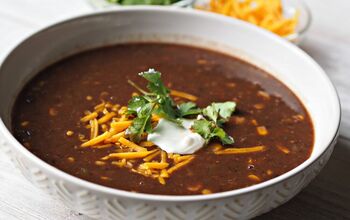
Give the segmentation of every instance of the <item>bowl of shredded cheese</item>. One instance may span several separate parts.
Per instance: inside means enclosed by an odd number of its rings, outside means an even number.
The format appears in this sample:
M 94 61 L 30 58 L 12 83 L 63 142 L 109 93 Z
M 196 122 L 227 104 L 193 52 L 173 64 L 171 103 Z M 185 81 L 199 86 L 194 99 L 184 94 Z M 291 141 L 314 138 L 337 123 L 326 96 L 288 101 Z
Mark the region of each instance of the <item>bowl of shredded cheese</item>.
M 301 0 L 196 0 L 193 4 L 193 8 L 219 14 L 242 20 L 258 26 L 264 29 L 274 33 L 284 38 L 293 43 L 297 44 L 302 40 L 311 23 L 311 14 L 309 9 L 305 3 Z

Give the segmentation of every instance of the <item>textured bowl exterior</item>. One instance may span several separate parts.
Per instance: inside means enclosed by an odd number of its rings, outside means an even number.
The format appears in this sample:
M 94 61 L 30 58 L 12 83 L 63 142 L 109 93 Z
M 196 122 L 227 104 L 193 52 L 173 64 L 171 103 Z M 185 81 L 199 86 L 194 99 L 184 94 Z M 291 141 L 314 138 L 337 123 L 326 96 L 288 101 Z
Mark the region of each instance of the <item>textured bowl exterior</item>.
M 31 162 L 28 158 L 24 157 L 12 147 L 2 138 L 1 148 L 6 152 L 14 163 L 28 180 L 38 187 L 61 200 L 70 208 L 78 212 L 93 218 L 100 219 L 128 219 L 151 220 L 165 219 L 176 220 L 201 219 L 249 219 L 267 212 L 276 207 L 281 205 L 289 200 L 302 190 L 321 170 L 328 160 L 333 150 L 336 140 L 331 144 L 321 157 L 310 166 L 301 172 L 293 176 L 286 180 L 262 189 L 233 197 L 209 201 L 183 202 L 185 203 L 170 202 L 166 203 L 162 202 L 152 202 L 113 196 L 89 189 L 73 183 L 64 181 L 53 174 L 46 171 Z
M 328 160 L 333 150 L 337 138 L 340 119 L 340 107 L 335 90 L 322 70 L 312 60 L 299 50 L 271 34 L 241 22 L 207 13 L 170 9 L 145 9 L 139 8 L 106 13 L 98 13 L 70 20 L 60 23 L 31 36 L 24 42 L 14 49 L 0 68 L 0 148 L 5 151 L 27 179 L 39 188 L 60 199 L 71 209 L 96 219 L 139 219 L 143 220 L 164 219 L 249 219 L 266 212 L 286 202 L 299 192 L 317 175 Z M 314 116 L 318 118 L 323 123 L 315 123 L 316 130 L 323 130 L 316 138 L 314 153 L 308 160 L 291 171 L 273 179 L 250 187 L 217 194 L 194 196 L 161 196 L 132 193 L 101 186 L 82 180 L 67 174 L 47 164 L 32 154 L 17 142 L 9 131 L 11 102 L 15 93 L 27 79 L 32 77 L 45 63 L 55 61 L 61 56 L 68 56 L 73 47 L 79 51 L 87 45 L 101 46 L 119 40 L 118 33 L 137 33 L 142 29 L 142 34 L 156 32 L 161 35 L 174 32 L 195 33 L 199 36 L 210 36 L 211 42 L 223 42 L 230 43 L 231 39 L 244 50 L 250 49 L 261 58 L 266 58 L 267 63 L 274 63 L 276 59 L 284 75 L 278 75 L 283 82 L 288 82 L 302 97 L 304 91 L 309 95 L 301 98 Z M 286 76 L 291 66 L 298 72 L 303 70 L 309 73 L 302 81 Z M 184 22 L 202 23 L 204 18 L 209 26 L 201 29 L 196 24 L 189 25 Z M 323 121 L 325 113 L 329 115 L 328 122 Z M 270 56 L 265 56 L 267 48 L 271 52 Z M 168 26 L 179 21 L 182 25 Z M 315 82 L 313 88 L 309 87 L 309 82 Z M 312 93 L 315 90 L 320 91 L 321 95 Z M 329 100 L 317 99 L 321 97 L 329 97 Z M 158 35 L 152 36 L 161 41 Z M 322 104 L 328 107 L 323 109 Z M 213 43 L 214 47 L 220 46 Z M 284 63 L 284 58 L 289 61 Z M 36 56 L 32 55 L 34 50 Z

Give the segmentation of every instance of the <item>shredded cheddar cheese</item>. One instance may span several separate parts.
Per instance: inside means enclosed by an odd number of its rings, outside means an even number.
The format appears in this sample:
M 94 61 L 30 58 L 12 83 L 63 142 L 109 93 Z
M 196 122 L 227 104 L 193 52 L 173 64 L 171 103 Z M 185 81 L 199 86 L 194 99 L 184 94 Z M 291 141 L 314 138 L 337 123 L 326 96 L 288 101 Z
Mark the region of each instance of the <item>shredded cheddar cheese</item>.
M 281 36 L 287 36 L 292 34 L 296 32 L 296 26 L 298 22 L 299 12 L 294 13 L 294 16 L 289 18 L 284 16 L 282 4 L 281 0 L 210 0 L 209 4 L 204 6 L 199 6 L 196 8 L 203 10 L 221 14 L 235 18 L 243 20 L 268 30 L 277 34 Z
M 157 122 L 162 118 L 160 116 L 153 114 L 152 115 L 152 120 Z
M 170 174 L 182 167 L 184 166 L 190 162 L 194 159 L 194 156 L 192 156 L 192 157 L 175 165 L 167 170 L 167 173 Z
M 75 160 L 75 158 L 73 157 L 69 157 L 66 159 L 70 162 L 74 162 Z
M 95 145 L 94 148 L 98 149 L 109 148 L 113 146 L 112 144 L 104 144 L 102 145 Z
M 21 124 L 22 127 L 27 127 L 25 126 L 29 125 L 29 121 L 23 121 Z
M 290 152 L 290 151 L 287 147 L 279 145 L 277 145 L 277 148 L 281 151 L 286 154 L 289 154 Z
M 207 189 L 203 189 L 202 192 L 202 194 L 206 195 L 207 194 L 211 194 L 212 193 L 211 190 Z
M 73 131 L 69 130 L 66 132 L 67 137 L 68 136 L 71 136 L 75 133 Z
M 118 141 L 120 138 L 125 136 L 125 132 L 124 131 L 119 133 L 118 133 L 109 138 L 105 139 L 104 142 L 107 143 L 114 143 L 118 142 Z
M 152 142 L 150 141 L 149 141 L 142 141 L 140 144 L 140 146 L 145 147 L 151 147 L 156 145 Z
M 106 122 L 113 118 L 116 114 L 117 113 L 111 112 L 109 113 L 107 113 L 102 117 L 98 120 L 98 124 L 101 124 Z
M 139 166 L 144 166 L 145 168 L 152 169 L 161 169 L 161 170 L 166 168 L 170 165 L 168 163 L 164 162 L 146 162 L 142 164 Z
M 130 159 L 143 158 L 148 155 L 152 153 L 152 151 L 144 151 L 142 152 L 133 152 L 117 153 L 112 153 L 107 156 L 102 158 L 103 160 L 107 160 L 111 158 L 115 158 Z
M 131 141 L 126 133 L 127 128 L 132 125 L 132 119 L 127 114 L 127 107 L 103 101 L 94 107 L 92 112 L 90 111 L 85 111 L 85 116 L 80 121 L 85 124 L 85 128 L 90 129 L 90 138 L 87 140 L 83 134 L 79 134 L 78 137 L 82 142 L 81 147 L 86 148 L 88 147 L 96 149 L 113 148 L 117 148 L 114 153 L 113 151 L 94 163 L 98 166 L 102 166 L 111 161 L 110 163 L 119 167 L 123 167 L 145 176 L 153 178 L 158 180 L 160 184 L 166 184 L 165 179 L 171 177 L 167 169 L 169 168 L 170 172 L 171 173 L 190 162 L 195 157 L 191 155 L 182 156 L 178 154 L 174 155 L 170 155 L 160 149 L 152 142 L 143 140 L 138 144 Z M 185 99 L 195 100 L 197 97 L 187 93 L 176 91 L 174 95 L 178 96 Z M 152 121 L 156 123 L 161 118 L 157 115 L 152 115 Z M 143 160 L 143 163 L 137 163 L 139 159 Z
M 164 163 L 166 162 L 167 154 L 165 151 L 161 151 L 161 162 Z
M 126 159 L 121 159 L 123 160 L 116 161 L 112 161 L 111 164 L 116 165 L 120 167 L 124 167 L 126 164 Z
M 95 164 L 99 166 L 102 166 L 106 164 L 105 162 L 101 161 L 95 161 Z
M 93 139 L 97 137 L 98 135 L 99 128 L 98 126 L 98 122 L 95 117 L 94 119 L 89 121 L 91 129 L 90 132 L 90 138 Z
M 266 136 L 268 133 L 268 131 L 265 126 L 259 126 L 255 129 L 257 129 L 258 134 L 262 136 Z
M 123 145 L 128 147 L 133 150 L 140 152 L 148 151 L 147 150 L 147 149 L 136 144 L 128 140 L 123 137 L 121 137 L 118 141 Z
M 113 122 L 111 123 L 111 127 L 118 131 L 119 132 L 125 130 L 131 125 L 132 121 L 119 121 L 117 122 Z
M 105 107 L 106 103 L 104 102 L 100 103 L 102 104 L 97 105 L 94 107 L 95 111 L 95 112 L 99 112 L 103 111 L 103 110 Z
M 194 156 L 190 155 L 184 155 L 186 156 L 181 156 L 174 158 L 175 163 L 179 163 L 186 160 L 190 159 Z
M 159 176 L 158 179 L 159 183 L 162 183 L 160 184 L 165 185 L 165 181 L 163 177 Z
M 152 160 L 161 153 L 160 151 L 156 151 L 156 152 L 152 154 L 147 156 L 148 157 L 143 158 L 143 160 L 147 162 Z
M 86 122 L 90 120 L 95 119 L 98 115 L 98 113 L 97 112 L 93 112 L 93 113 L 87 115 L 81 119 L 82 122 Z
M 92 146 L 98 144 L 102 142 L 109 137 L 110 137 L 110 133 L 107 131 L 102 134 L 86 142 L 81 145 L 83 147 L 87 147 Z
M 216 151 L 214 151 L 214 153 L 219 155 L 222 154 L 243 154 L 247 153 L 260 152 L 265 150 L 267 148 L 264 146 L 254 146 L 256 147 L 239 148 L 226 148 L 222 150 Z
M 188 93 L 183 92 L 175 90 L 171 90 L 170 94 L 173 96 L 176 96 L 182 98 L 187 99 L 194 102 L 199 98 L 195 96 Z
M 261 180 L 259 177 L 253 174 L 249 174 L 248 177 L 249 179 L 256 182 L 260 182 Z
M 162 169 L 160 175 L 160 176 L 164 178 L 168 178 L 169 176 L 169 175 L 166 169 Z
M 184 167 L 196 158 L 195 154 L 184 155 L 173 153 L 168 153 L 162 150 L 152 142 L 146 140 L 147 134 L 142 135 L 142 141 L 138 144 L 131 141 L 127 130 L 132 124 L 133 116 L 128 115 L 128 110 L 126 106 L 122 106 L 108 102 L 103 101 L 94 107 L 92 111 L 84 111 L 85 115 L 80 120 L 83 126 L 89 130 L 90 136 L 78 133 L 77 137 L 82 141 L 81 148 L 89 148 L 97 150 L 108 148 L 108 153 L 94 162 L 96 166 L 104 166 L 108 163 L 124 169 L 128 169 L 132 172 L 154 179 L 163 185 L 166 184 L 166 179 L 170 178 L 173 173 Z M 259 146 L 247 148 L 226 148 L 219 144 L 211 145 L 214 154 L 218 155 L 225 154 L 238 154 L 256 152 L 265 150 L 265 146 Z M 171 90 L 171 95 L 192 101 L 199 99 L 195 96 L 181 91 Z M 153 124 L 157 124 L 161 117 L 153 114 L 151 120 Z M 67 131 L 68 136 L 74 135 L 72 131 Z M 210 193 L 210 191 L 205 190 L 201 193 L 205 194 Z M 74 162 L 74 158 L 68 158 L 68 160 Z

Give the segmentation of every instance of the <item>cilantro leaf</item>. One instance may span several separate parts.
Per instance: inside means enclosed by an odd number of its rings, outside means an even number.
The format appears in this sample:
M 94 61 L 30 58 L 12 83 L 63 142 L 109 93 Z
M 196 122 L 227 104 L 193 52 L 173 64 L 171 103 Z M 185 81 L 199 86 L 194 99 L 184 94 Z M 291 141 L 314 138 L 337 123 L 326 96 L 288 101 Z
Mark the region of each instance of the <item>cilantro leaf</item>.
M 137 115 L 139 110 L 141 109 L 141 107 L 145 105 L 148 101 L 142 96 L 135 96 L 131 98 L 128 103 L 128 114 L 133 114 Z
M 204 110 L 203 108 L 203 114 L 216 123 L 217 123 L 220 118 L 220 122 L 227 122 L 234 111 L 236 106 L 236 103 L 234 102 L 224 102 L 222 103 L 213 103 L 205 108 Z
M 127 130 L 130 135 L 132 141 L 139 142 L 141 139 L 141 137 L 144 132 L 151 133 L 152 131 L 151 120 L 152 112 L 154 108 L 154 104 L 152 103 L 147 103 L 137 108 L 137 116 L 132 122 L 131 126 Z
M 201 109 L 197 107 L 195 103 L 191 102 L 185 102 L 187 103 L 183 103 L 178 106 L 179 114 L 180 117 L 182 117 L 190 115 L 196 115 L 201 113 L 202 111 Z
M 159 99 L 158 106 L 158 114 L 159 114 L 163 117 L 167 118 L 168 119 L 175 119 L 177 118 L 177 114 L 173 101 L 170 97 L 164 97 L 161 99 Z
M 222 128 L 218 127 L 216 127 L 213 131 L 211 135 L 212 138 L 215 137 L 219 138 L 220 140 L 224 145 L 228 144 L 232 144 L 234 143 L 234 139 L 225 132 Z
M 143 77 L 149 82 L 147 86 L 147 87 L 151 92 L 161 96 L 168 96 L 169 92 L 170 91 L 166 88 L 161 79 L 161 73 L 152 69 L 147 70 L 149 71 L 142 72 L 138 74 Z
M 130 136 L 131 140 L 135 142 L 139 142 L 144 131 L 148 131 L 150 132 L 152 128 L 151 127 L 151 119 L 149 114 L 148 116 L 144 117 L 138 117 L 134 119 L 133 120 L 131 125 L 127 130 L 127 132 Z
M 225 122 L 228 121 L 232 114 L 235 110 L 236 104 L 235 102 L 226 102 L 222 103 L 215 103 L 217 107 L 219 110 L 219 114 L 220 116 Z
M 148 103 L 144 105 L 139 109 L 139 110 L 137 114 L 138 117 L 145 117 L 151 115 L 154 107 L 156 105 L 153 103 Z
M 216 104 L 215 106 L 213 102 L 212 104 L 203 109 L 203 115 L 207 117 L 216 123 L 217 121 L 218 115 L 218 111 L 216 107 Z
M 178 114 L 177 109 L 174 103 L 169 94 L 169 90 L 165 87 L 161 79 L 161 73 L 152 69 L 147 70 L 149 71 L 142 72 L 138 74 L 148 81 L 147 87 L 149 91 L 145 91 L 133 82 L 129 80 L 129 83 L 143 94 L 142 96 L 137 96 L 132 98 L 128 103 L 128 113 L 136 116 L 132 123 L 131 127 L 128 131 L 133 141 L 139 142 L 141 135 L 145 132 L 149 133 L 152 132 L 151 121 L 152 114 L 156 114 L 173 121 L 177 123 L 177 118 Z
M 211 139 L 216 138 L 217 138 L 224 144 L 233 144 L 234 142 L 233 138 L 226 133 L 223 129 L 217 126 L 217 124 L 212 121 L 209 121 L 205 119 L 200 119 L 202 120 L 196 120 L 192 126 L 192 129 L 197 133 L 203 137 L 206 141 L 207 144 Z
M 210 135 L 212 130 L 214 127 L 213 123 L 207 120 L 203 119 L 199 120 L 195 120 L 192 126 L 192 128 L 194 131 L 195 132 L 202 136 L 206 141 L 208 143 L 210 139 Z

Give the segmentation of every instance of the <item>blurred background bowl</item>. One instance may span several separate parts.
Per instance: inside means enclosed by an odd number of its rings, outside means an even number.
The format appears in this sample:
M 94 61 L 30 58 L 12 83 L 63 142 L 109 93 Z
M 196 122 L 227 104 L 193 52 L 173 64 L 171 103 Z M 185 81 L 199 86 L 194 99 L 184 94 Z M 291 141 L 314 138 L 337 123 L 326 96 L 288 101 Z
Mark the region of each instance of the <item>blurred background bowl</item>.
M 295 44 L 299 44 L 302 40 L 305 35 L 311 24 L 312 18 L 311 13 L 309 8 L 303 0 L 282 0 L 283 9 L 283 13 L 286 18 L 290 18 L 294 16 L 296 14 L 294 13 L 299 13 L 298 22 L 296 28 L 296 32 L 292 34 L 286 36 L 282 38 L 284 38 L 291 42 Z M 194 0 L 192 6 L 194 8 L 208 8 L 208 3 L 209 5 L 210 0 Z
M 110 9 L 115 9 L 123 7 L 124 6 L 117 3 L 112 3 L 106 0 L 88 0 L 91 6 L 97 10 Z M 181 0 L 169 5 L 163 5 L 166 7 L 191 7 L 194 1 L 195 0 Z
M 311 13 L 308 7 L 303 0 L 282 0 L 283 10 L 284 16 L 287 18 L 294 17 L 295 13 L 299 13 L 298 22 L 296 28 L 296 32 L 287 36 L 283 37 L 287 40 L 295 44 L 299 44 L 301 42 L 310 26 L 312 19 Z M 164 7 L 177 7 L 188 8 L 190 7 L 195 8 L 199 7 L 206 8 L 208 5 L 210 0 L 182 0 L 170 5 L 164 5 Z M 120 8 L 125 6 L 117 3 L 112 3 L 107 0 L 88 0 L 91 6 L 97 10 L 116 9 Z
M 284 12 L 285 13 L 287 17 L 293 16 L 298 10 L 299 12 L 299 18 L 298 23 L 296 27 L 296 33 L 286 36 L 285 38 L 289 41 L 296 44 L 299 44 L 305 35 L 309 28 L 311 24 L 312 18 L 311 12 L 309 8 L 303 0 L 283 0 Z

